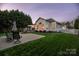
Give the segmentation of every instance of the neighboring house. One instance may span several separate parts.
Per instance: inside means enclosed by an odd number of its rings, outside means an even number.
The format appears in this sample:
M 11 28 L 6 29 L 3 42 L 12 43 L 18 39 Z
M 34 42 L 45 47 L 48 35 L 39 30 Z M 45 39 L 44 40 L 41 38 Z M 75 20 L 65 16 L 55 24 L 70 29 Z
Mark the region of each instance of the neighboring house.
M 45 19 L 41 17 L 39 17 L 37 21 L 35 23 L 34 27 L 36 31 L 61 31 L 62 27 L 61 23 L 58 22 L 51 18 L 49 19 Z
M 71 20 L 73 21 L 69 21 L 65 22 L 67 29 L 74 29 L 74 26 L 75 20 Z
M 73 19 L 70 23 L 70 25 L 73 29 L 74 27 L 75 19 L 74 21 Z

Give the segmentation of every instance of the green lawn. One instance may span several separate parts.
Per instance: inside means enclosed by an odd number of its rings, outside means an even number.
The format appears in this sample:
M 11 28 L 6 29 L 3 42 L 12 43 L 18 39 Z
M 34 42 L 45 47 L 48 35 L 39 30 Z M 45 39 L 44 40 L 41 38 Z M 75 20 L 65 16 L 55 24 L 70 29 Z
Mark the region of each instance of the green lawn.
M 9 56 L 13 55 L 12 56 L 16 55 L 14 56 L 18 55 L 21 56 L 19 55 L 23 56 L 22 55 L 26 56 L 24 55 L 31 56 L 44 56 L 42 55 L 46 56 L 50 56 L 54 55 L 52 56 L 56 55 L 54 56 L 59 55 L 57 56 L 62 55 L 79 55 L 79 37 L 75 35 L 68 34 L 62 33 L 36 33 L 34 34 L 38 34 L 46 36 L 38 40 L 31 41 L 27 43 L 22 44 L 17 46 L 15 46 L 11 48 L 6 49 L 2 51 L 0 51 L 0 55 L 11 55 Z

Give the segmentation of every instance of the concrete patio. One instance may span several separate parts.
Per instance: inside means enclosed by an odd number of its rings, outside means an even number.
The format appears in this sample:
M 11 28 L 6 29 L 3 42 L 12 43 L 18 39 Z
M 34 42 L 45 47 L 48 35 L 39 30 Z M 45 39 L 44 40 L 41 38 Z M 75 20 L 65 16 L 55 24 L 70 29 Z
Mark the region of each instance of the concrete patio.
M 14 41 L 9 43 L 7 42 L 6 41 L 6 36 L 4 36 L 0 37 L 0 50 L 8 48 L 21 44 L 26 43 L 26 42 L 38 39 L 43 37 L 45 36 L 35 34 L 29 33 L 25 34 L 19 34 L 23 37 L 20 39 L 21 43 L 15 44 Z

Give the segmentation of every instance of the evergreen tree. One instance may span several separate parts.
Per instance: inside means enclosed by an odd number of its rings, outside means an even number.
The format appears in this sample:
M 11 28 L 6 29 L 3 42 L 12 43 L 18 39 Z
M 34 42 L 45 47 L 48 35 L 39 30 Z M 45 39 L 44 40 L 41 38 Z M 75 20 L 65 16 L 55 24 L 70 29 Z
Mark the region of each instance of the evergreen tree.
M 9 11 L 7 10 L 1 11 L 0 9 L 0 32 L 4 31 L 11 30 L 13 21 L 15 20 L 17 24 L 18 29 L 21 28 L 21 29 L 27 27 L 27 25 L 32 24 L 32 20 L 30 16 L 26 14 L 25 14 L 22 12 L 18 10 L 13 10 Z
M 79 16 L 75 19 L 74 28 L 79 30 Z M 79 32 L 78 30 L 78 34 L 79 36 Z
M 76 19 L 74 25 L 75 30 L 76 29 L 79 29 L 79 17 L 77 18 Z

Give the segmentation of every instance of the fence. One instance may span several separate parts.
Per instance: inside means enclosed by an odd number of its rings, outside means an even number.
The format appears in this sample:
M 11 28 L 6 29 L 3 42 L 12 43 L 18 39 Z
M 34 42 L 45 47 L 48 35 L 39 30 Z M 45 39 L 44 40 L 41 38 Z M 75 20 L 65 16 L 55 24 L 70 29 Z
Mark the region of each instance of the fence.
M 61 31 L 65 33 L 76 34 L 76 36 L 79 32 L 79 29 L 65 29 L 67 30 L 63 30 Z

